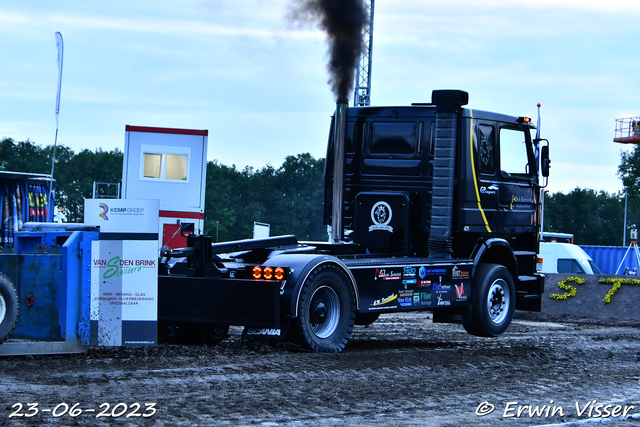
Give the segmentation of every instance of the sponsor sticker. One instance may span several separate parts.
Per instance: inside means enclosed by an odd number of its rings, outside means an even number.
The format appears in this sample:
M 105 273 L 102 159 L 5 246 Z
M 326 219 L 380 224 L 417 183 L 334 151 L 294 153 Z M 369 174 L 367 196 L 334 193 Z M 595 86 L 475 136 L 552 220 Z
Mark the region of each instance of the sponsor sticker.
M 470 276 L 470 271 L 468 270 L 461 270 L 456 266 L 454 266 L 452 270 L 452 278 L 455 279 L 468 279 Z
M 395 272 L 392 270 L 387 271 L 386 269 L 377 269 L 376 267 L 375 276 L 375 280 L 381 279 L 382 280 L 400 280 L 402 277 L 402 273 L 398 271 L 399 272 Z
M 406 277 L 415 277 L 417 271 L 415 267 L 409 266 L 405 266 L 403 270 L 403 276 Z
M 441 295 L 437 295 L 437 305 L 440 306 L 450 306 L 451 304 L 451 302 L 447 300 L 443 300 Z
M 400 293 L 398 297 L 398 301 L 401 306 L 412 306 L 413 304 L 413 293 L 409 292 L 411 293 Z
M 421 292 L 419 293 L 414 294 L 414 299 L 416 295 L 417 296 L 418 296 L 420 306 L 431 306 L 432 304 L 432 293 Z
M 109 208 L 109 206 L 105 203 L 99 203 L 99 208 L 103 210 L 97 215 L 104 220 L 106 221 L 110 220 L 107 214 L 118 215 L 144 215 L 145 209 L 144 207 L 132 207 L 122 206 Z
M 484 186 L 480 187 L 480 193 L 483 194 L 491 195 L 495 195 L 498 189 L 498 186 L 495 184 L 490 185 L 492 186 L 486 187 Z
M 101 270 L 103 278 L 108 279 L 112 277 L 119 277 L 125 275 L 142 272 L 144 268 L 156 269 L 156 259 L 122 259 L 118 255 L 107 260 L 102 258 L 92 260 L 94 268 L 97 268 Z
M 371 305 L 373 309 L 377 309 L 394 308 L 397 306 L 394 304 L 397 300 L 398 296 L 396 293 L 393 293 L 387 297 L 375 300 Z

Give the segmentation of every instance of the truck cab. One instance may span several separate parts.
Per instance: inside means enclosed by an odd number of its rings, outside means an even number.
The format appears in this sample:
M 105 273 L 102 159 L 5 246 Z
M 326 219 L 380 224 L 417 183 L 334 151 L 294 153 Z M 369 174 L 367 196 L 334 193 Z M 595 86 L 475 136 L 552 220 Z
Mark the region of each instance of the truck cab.
M 345 145 L 343 204 L 342 211 L 346 240 L 355 243 L 359 252 L 430 256 L 429 243 L 434 217 L 449 216 L 451 224 L 450 237 L 453 247 L 450 255 L 460 258 L 471 257 L 479 241 L 495 238 L 505 239 L 517 251 L 525 251 L 531 254 L 530 267 L 536 266 L 534 258 L 539 238 L 540 187 L 535 145 L 531 133 L 534 128 L 528 119 L 463 108 L 451 119 L 456 121 L 453 136 L 447 136 L 449 144 L 443 149 L 445 158 L 436 154 L 436 136 L 452 129 L 437 128 L 436 104 L 415 104 L 402 107 L 349 107 Z M 324 208 L 325 224 L 331 224 L 333 198 L 334 140 L 330 137 L 327 153 Z M 387 203 L 381 207 L 392 214 L 386 228 L 372 218 L 371 210 L 379 199 Z M 433 185 L 438 169 L 447 171 L 446 193 Z

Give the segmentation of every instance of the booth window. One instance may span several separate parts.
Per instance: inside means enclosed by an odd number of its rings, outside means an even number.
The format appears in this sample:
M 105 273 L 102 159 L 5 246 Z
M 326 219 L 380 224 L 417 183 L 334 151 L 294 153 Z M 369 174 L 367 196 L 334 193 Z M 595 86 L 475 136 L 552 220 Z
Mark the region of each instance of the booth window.
M 166 154 L 166 179 L 186 180 L 187 176 L 187 164 L 188 156 L 184 155 L 172 154 Z
M 144 177 L 149 178 L 155 178 L 157 179 L 161 177 L 162 158 L 162 154 L 148 153 L 144 153 Z
M 187 150 L 179 150 L 183 153 L 179 153 L 171 147 L 156 147 L 142 146 L 142 179 L 160 179 L 187 182 L 188 178 L 189 154 Z

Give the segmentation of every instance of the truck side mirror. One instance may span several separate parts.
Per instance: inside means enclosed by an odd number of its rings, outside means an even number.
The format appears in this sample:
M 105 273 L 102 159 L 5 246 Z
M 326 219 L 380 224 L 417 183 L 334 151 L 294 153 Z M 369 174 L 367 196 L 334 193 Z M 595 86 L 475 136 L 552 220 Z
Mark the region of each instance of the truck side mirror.
M 551 162 L 549 156 L 549 145 L 545 145 L 541 147 L 541 168 L 542 176 L 544 177 L 548 177 L 549 175 L 550 163 Z

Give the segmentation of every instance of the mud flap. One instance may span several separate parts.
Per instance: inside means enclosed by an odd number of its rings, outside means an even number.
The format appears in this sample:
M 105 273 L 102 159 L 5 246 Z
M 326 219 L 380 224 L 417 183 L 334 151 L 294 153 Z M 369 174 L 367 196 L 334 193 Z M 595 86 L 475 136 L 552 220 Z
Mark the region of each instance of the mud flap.
M 184 276 L 158 276 L 158 320 L 170 322 L 204 323 L 245 326 L 255 328 L 281 328 L 280 321 L 280 283 L 276 281 L 263 281 L 239 279 L 196 277 L 190 277 L 186 281 Z
M 472 306 L 468 305 L 470 306 L 441 309 L 433 310 L 433 323 L 443 323 L 464 324 L 468 325 L 472 323 Z
M 284 339 L 286 332 L 279 328 L 260 328 L 244 327 L 242 335 L 242 339 L 273 339 L 280 340 Z

